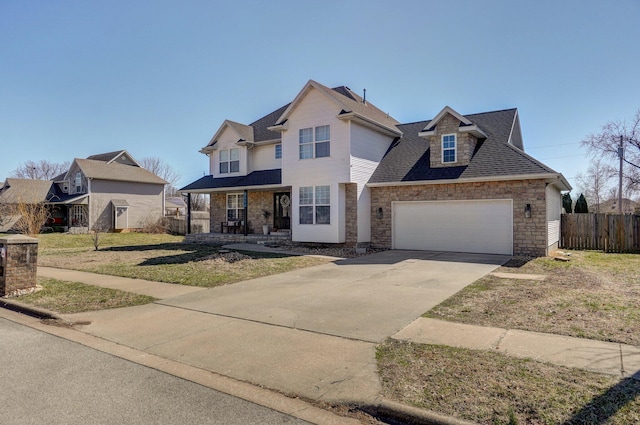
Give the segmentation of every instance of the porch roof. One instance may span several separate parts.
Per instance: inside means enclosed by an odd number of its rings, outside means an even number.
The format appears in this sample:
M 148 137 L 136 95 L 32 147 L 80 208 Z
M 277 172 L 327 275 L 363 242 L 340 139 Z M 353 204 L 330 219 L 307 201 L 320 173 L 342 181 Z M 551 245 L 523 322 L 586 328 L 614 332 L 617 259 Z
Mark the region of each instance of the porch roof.
M 220 178 L 215 178 L 211 175 L 205 176 L 182 188 L 179 192 L 205 192 L 214 191 L 222 189 L 239 189 L 260 188 L 270 186 L 276 187 L 282 185 L 281 169 L 275 169 L 271 170 L 265 170 L 255 171 L 245 176 L 241 176 Z

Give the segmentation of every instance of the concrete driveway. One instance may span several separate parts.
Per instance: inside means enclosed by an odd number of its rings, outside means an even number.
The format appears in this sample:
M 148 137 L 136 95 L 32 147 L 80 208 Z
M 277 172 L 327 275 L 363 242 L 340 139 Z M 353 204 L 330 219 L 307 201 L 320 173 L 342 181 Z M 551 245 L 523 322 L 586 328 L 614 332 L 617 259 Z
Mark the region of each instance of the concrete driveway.
M 357 258 L 342 260 L 324 265 L 261 278 L 159 301 L 163 305 L 205 313 L 370 342 L 380 342 L 409 324 L 423 313 L 507 261 L 509 256 L 475 254 L 393 250 Z
M 285 393 L 333 403 L 375 403 L 381 391 L 375 356 L 376 344 L 405 327 L 430 308 L 508 260 L 507 256 L 408 251 L 387 251 L 379 253 L 178 296 L 142 306 L 82 313 L 67 316 L 70 321 L 83 324 L 74 328 L 105 340 L 194 367 Z

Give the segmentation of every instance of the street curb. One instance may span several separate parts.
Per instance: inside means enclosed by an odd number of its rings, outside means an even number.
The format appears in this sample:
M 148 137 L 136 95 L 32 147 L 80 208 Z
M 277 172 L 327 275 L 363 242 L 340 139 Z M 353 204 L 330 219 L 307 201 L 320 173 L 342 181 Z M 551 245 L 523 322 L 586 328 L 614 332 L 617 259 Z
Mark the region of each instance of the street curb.
M 40 319 L 44 319 L 63 320 L 59 315 L 53 312 L 46 309 L 22 303 L 21 302 L 9 299 L 0 299 L 0 306 L 7 309 L 34 317 Z
M 361 409 L 372 416 L 382 419 L 391 419 L 409 425 L 477 425 L 475 423 L 447 416 L 430 411 L 402 404 L 398 402 L 387 400 L 382 400 L 376 405 L 361 406 Z

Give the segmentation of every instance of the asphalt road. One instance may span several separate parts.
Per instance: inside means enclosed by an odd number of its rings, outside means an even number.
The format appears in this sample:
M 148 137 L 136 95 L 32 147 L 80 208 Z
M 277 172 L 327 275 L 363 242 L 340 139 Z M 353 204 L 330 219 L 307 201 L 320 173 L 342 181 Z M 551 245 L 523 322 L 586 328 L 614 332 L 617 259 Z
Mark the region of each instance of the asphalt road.
M 0 318 L 0 423 L 8 425 L 29 424 L 71 425 L 104 424 L 226 424 L 304 424 L 309 423 L 298 419 L 202 386 L 86 347 Z

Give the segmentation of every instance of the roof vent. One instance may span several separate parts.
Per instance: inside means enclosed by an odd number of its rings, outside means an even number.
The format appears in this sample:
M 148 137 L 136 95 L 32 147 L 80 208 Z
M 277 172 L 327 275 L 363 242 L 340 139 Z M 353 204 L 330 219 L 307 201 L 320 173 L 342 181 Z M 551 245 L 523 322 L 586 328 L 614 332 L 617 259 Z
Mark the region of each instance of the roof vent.
M 361 103 L 366 104 L 366 89 L 367 88 L 363 89 L 363 102 Z

